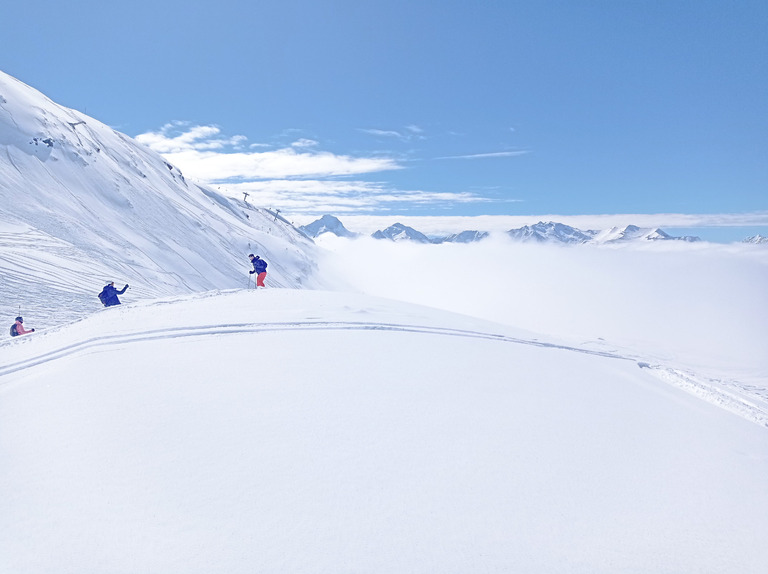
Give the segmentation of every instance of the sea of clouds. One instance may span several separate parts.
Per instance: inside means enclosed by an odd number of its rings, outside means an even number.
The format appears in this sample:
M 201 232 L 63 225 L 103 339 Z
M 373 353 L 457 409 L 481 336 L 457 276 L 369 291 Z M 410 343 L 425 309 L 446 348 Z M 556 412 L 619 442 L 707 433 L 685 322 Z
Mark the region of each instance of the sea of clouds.
M 322 250 L 320 270 L 325 279 L 365 293 L 427 305 L 496 321 L 579 344 L 590 343 L 599 348 L 626 348 L 650 360 L 673 360 L 678 364 L 707 369 L 714 374 L 745 379 L 768 376 L 768 296 L 768 248 L 748 245 L 670 242 L 611 246 L 564 246 L 515 243 L 499 235 L 477 243 L 428 245 L 374 240 L 365 237 L 350 241 L 326 233 L 317 240 Z

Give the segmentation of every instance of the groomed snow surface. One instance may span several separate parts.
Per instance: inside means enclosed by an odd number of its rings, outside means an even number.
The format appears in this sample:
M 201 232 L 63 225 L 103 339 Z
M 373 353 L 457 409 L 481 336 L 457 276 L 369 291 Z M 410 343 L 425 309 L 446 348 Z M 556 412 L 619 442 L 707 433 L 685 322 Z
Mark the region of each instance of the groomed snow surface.
M 364 295 L 306 290 L 268 289 L 217 292 L 142 302 L 101 310 L 78 322 L 6 342 L 0 348 L 0 573 L 53 573 L 456 572 L 513 572 L 762 573 L 768 563 L 768 428 L 702 399 L 657 377 L 659 369 L 623 355 L 563 345 L 508 326 L 434 309 Z

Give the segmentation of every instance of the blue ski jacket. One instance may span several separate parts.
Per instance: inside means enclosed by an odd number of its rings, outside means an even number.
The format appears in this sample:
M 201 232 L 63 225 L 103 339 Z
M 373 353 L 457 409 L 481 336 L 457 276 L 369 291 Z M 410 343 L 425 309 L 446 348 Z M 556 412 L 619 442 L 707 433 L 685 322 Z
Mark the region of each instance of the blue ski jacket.
M 120 305 L 121 303 L 117 295 L 121 295 L 125 292 L 129 285 L 126 285 L 123 289 L 118 291 L 115 287 L 111 285 L 106 285 L 102 291 L 103 296 L 99 297 L 103 300 L 105 306 L 109 306 Z
M 256 256 L 252 261 L 255 273 L 259 274 L 266 271 L 267 267 L 267 262 L 260 258 L 261 257 Z

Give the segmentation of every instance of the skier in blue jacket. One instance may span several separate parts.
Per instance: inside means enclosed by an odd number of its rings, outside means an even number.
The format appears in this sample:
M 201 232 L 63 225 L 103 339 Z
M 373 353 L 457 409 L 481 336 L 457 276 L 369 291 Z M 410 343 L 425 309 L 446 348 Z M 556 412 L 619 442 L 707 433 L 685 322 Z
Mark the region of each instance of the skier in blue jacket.
M 257 278 L 256 287 L 265 287 L 264 280 L 266 278 L 267 274 L 266 270 L 267 266 L 267 262 L 259 257 L 253 254 L 249 254 L 248 256 L 252 264 L 254 269 L 248 272 L 251 274 L 256 274 Z
M 99 298 L 106 307 L 122 304 L 121 303 L 117 295 L 121 295 L 128 289 L 129 285 L 127 283 L 123 289 L 118 291 L 114 286 L 114 282 L 109 282 L 99 295 Z

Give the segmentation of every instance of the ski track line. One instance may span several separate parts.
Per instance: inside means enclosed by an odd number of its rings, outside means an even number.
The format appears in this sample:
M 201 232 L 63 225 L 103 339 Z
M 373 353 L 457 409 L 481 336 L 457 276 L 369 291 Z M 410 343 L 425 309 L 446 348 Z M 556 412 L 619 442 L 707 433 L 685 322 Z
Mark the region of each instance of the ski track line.
M 366 330 L 395 331 L 477 338 L 549 348 L 559 349 L 616 359 L 630 360 L 634 359 L 611 353 L 584 349 L 475 331 L 413 325 L 358 322 L 332 322 L 299 321 L 293 322 L 259 323 L 241 323 L 218 325 L 179 327 L 90 338 L 20 361 L 6 365 L 0 366 L 0 377 L 67 356 L 74 354 L 82 350 L 128 343 L 187 337 L 298 330 Z
M 652 365 L 642 362 L 638 364 L 641 369 L 649 369 L 654 376 L 666 383 L 683 390 L 701 399 L 742 417 L 761 426 L 768 428 L 768 410 L 765 405 L 758 404 L 754 401 L 763 402 L 759 394 L 754 394 L 752 401 L 734 392 L 730 392 L 727 387 L 736 385 L 745 394 L 752 394 L 742 386 L 735 382 L 703 378 L 692 373 L 659 365 Z
M 91 349 L 129 343 L 202 336 L 301 330 L 334 330 L 393 331 L 475 338 L 567 351 L 613 359 L 635 362 L 642 369 L 648 369 L 652 375 L 664 382 L 759 425 L 768 428 L 768 409 L 760 406 L 722 388 L 718 381 L 706 379 L 680 370 L 638 361 L 635 357 L 626 356 L 613 352 L 598 351 L 522 338 L 477 331 L 414 325 L 360 322 L 297 321 L 292 322 L 258 323 L 240 323 L 169 328 L 92 338 L 68 345 L 30 358 L 0 367 L 0 378 L 30 368 Z

